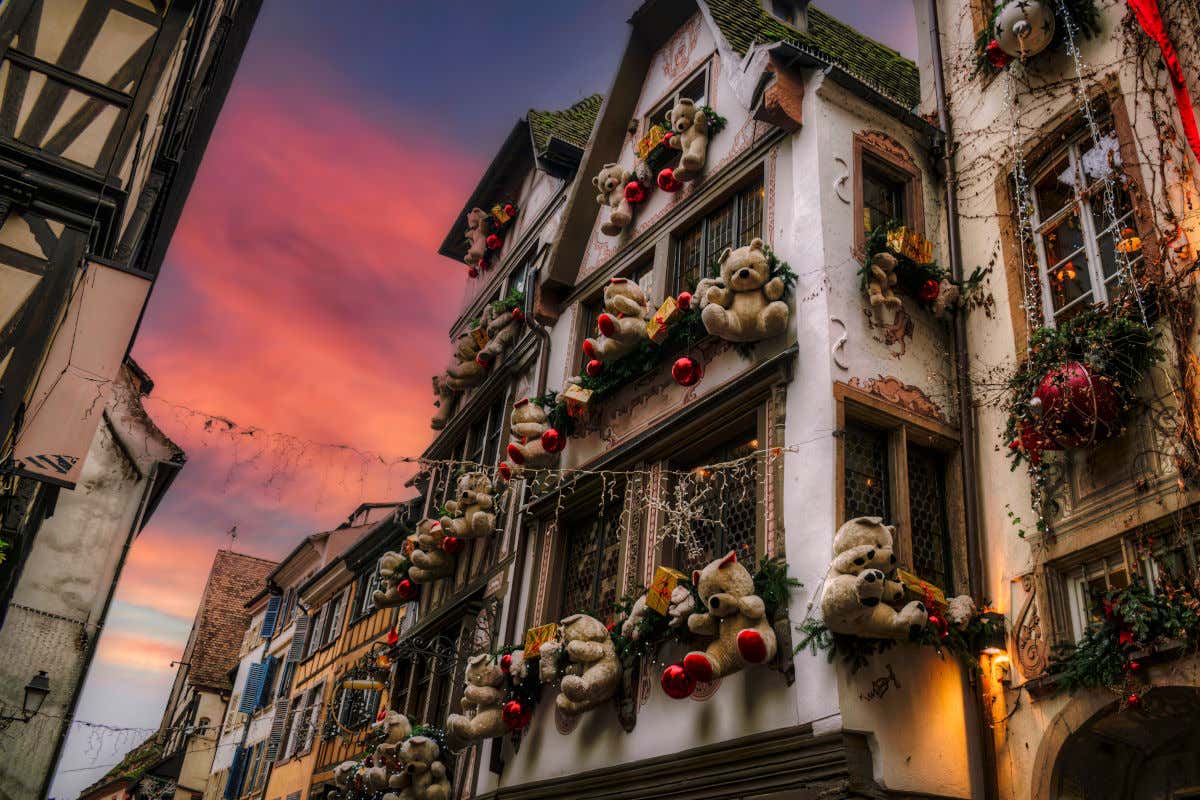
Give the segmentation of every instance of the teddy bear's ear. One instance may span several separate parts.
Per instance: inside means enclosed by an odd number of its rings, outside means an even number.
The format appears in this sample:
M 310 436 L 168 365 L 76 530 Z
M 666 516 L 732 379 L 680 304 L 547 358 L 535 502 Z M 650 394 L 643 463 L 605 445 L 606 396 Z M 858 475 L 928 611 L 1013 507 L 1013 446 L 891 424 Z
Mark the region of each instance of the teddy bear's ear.
M 471 656 L 468 660 L 468 666 L 474 667 L 479 664 L 487 661 L 490 657 L 490 655 L 485 653 L 481 653 Z
M 602 189 L 601 185 L 600 176 L 598 175 L 592 178 L 592 184 L 598 189 Z
M 751 250 L 755 250 L 762 251 L 764 248 L 764 241 L 760 238 L 756 238 L 751 241 L 749 246 Z
M 736 551 L 730 551 L 722 560 L 720 564 L 720 568 L 724 568 L 732 564 L 737 564 L 737 558 Z
M 561 620 L 560 624 L 564 626 L 569 625 L 582 618 L 583 614 L 573 614 Z
M 723 265 L 725 261 L 729 258 L 732 252 L 732 248 L 726 247 L 720 254 L 718 258 L 718 263 Z

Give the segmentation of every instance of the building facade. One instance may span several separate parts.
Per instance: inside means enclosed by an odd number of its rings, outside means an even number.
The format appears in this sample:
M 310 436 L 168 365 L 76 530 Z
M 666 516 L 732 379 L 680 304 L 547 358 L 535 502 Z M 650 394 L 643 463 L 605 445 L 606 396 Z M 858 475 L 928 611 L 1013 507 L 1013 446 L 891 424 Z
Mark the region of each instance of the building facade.
M 153 384 L 132 360 L 126 360 L 119 374 L 116 389 L 108 397 L 76 490 L 59 494 L 53 517 L 47 520 L 29 552 L 0 631 L 0 646 L 6 654 L 0 673 L 0 696 L 7 715 L 21 709 L 25 684 L 40 671 L 46 675 L 51 691 L 38 716 L 8 729 L 3 747 L 9 757 L 0 768 L 0 797 L 34 796 L 46 791 L 90 664 L 130 546 L 147 524 L 185 461 L 184 453 L 155 426 L 142 404 Z

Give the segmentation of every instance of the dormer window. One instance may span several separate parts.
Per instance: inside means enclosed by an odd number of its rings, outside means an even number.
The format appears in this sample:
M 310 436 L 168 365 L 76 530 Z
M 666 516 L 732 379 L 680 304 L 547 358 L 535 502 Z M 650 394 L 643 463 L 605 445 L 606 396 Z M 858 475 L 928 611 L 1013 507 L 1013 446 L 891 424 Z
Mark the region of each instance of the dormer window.
M 777 19 L 802 31 L 807 31 L 807 12 L 808 0 L 764 0 L 764 7 L 767 12 Z
M 707 64 L 686 81 L 673 93 L 661 101 L 647 117 L 646 131 L 656 124 L 666 129 L 670 129 L 668 118 L 670 111 L 679 99 L 692 99 L 697 106 L 706 105 L 709 69 Z

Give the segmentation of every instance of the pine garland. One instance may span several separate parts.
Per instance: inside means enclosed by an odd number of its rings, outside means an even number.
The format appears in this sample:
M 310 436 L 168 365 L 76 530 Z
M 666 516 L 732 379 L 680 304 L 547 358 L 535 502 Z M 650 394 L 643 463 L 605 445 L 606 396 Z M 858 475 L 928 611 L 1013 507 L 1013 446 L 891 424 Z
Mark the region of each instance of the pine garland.
M 832 632 L 821 619 L 809 618 L 797 627 L 804 636 L 794 649 L 795 654 L 807 650 L 815 655 L 820 651 L 825 651 L 829 664 L 840 658 L 853 674 L 868 666 L 873 656 L 884 653 L 899 644 L 899 640 L 870 638 Z M 952 625 L 942 629 L 929 623 L 908 639 L 908 643 L 933 648 L 941 658 L 948 652 L 966 669 L 973 672 L 979 672 L 978 656 L 981 644 L 993 631 L 993 625 L 1003 625 L 1002 618 L 991 619 L 983 614 L 976 614 L 963 628 Z

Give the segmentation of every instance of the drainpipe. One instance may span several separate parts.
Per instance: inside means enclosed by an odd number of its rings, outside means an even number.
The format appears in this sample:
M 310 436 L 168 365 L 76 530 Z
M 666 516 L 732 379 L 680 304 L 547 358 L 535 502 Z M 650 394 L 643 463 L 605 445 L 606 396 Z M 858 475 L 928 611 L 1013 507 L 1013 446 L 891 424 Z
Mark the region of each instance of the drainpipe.
M 964 509 L 970 592 L 977 604 L 981 604 L 987 582 L 982 549 L 977 476 L 977 450 L 969 369 L 969 354 L 965 313 L 955 313 L 953 334 L 956 360 L 956 384 L 961 435 L 961 453 Z M 954 139 L 944 75 L 944 68 L 937 0 L 927 0 L 933 73 L 939 125 L 945 137 L 943 156 L 945 169 L 947 233 L 952 278 L 960 283 L 964 278 L 962 259 Z M 999 796 L 994 737 L 988 721 L 990 714 L 983 693 L 983 681 L 969 676 L 978 724 L 977 734 L 983 762 L 985 800 L 996 800 Z

